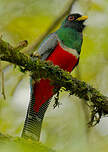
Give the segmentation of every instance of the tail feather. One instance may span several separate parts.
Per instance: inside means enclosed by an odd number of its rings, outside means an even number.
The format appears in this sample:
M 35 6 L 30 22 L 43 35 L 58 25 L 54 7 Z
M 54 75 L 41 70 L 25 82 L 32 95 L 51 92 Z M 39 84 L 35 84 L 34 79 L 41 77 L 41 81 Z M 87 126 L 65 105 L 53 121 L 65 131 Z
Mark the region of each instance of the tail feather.
M 30 139 L 39 141 L 42 124 L 42 120 L 43 122 L 44 115 L 47 109 L 50 102 L 50 100 L 46 101 L 41 107 L 38 112 L 35 112 L 33 109 L 33 107 L 35 103 L 35 98 L 34 94 L 31 94 L 31 97 L 30 102 L 28 108 L 26 117 L 23 130 L 22 133 L 22 137 L 25 138 L 30 138 Z
M 30 138 L 34 140 L 39 140 L 40 136 L 40 135 L 42 124 L 43 119 L 46 111 L 50 102 L 52 97 L 56 92 L 53 91 L 53 88 L 56 88 L 50 84 L 50 80 L 46 79 L 47 80 L 41 79 L 40 82 L 35 82 L 33 86 L 33 82 L 32 78 L 30 82 L 31 90 L 31 95 L 30 102 L 28 108 L 26 117 L 23 130 L 22 133 L 22 137 L 26 138 Z M 59 86 L 58 89 L 59 91 Z

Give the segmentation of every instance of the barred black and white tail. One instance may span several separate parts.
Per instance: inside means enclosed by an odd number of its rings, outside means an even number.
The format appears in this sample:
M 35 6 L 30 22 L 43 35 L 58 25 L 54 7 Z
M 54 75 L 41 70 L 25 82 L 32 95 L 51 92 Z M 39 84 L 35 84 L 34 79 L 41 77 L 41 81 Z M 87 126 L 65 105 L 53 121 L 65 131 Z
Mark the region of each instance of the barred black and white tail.
M 36 101 L 35 102 L 35 97 L 32 93 L 31 96 L 30 102 L 28 108 L 26 117 L 23 130 L 22 133 L 22 137 L 24 138 L 28 138 L 26 139 L 30 138 L 30 139 L 39 141 L 42 124 L 42 120 L 43 122 L 44 115 L 50 102 L 50 100 L 47 101 L 40 107 L 39 112 L 35 112 L 33 109 L 34 104 Z

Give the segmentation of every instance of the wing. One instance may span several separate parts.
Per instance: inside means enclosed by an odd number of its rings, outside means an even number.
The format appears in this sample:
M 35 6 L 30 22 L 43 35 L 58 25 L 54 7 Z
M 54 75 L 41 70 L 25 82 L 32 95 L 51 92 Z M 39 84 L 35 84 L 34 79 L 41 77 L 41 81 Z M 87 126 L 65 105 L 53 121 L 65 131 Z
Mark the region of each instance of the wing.
M 43 60 L 47 59 L 49 55 L 53 52 L 58 43 L 58 42 L 57 38 L 56 33 L 53 33 L 49 35 L 43 42 L 38 50 L 38 52 L 42 59 Z

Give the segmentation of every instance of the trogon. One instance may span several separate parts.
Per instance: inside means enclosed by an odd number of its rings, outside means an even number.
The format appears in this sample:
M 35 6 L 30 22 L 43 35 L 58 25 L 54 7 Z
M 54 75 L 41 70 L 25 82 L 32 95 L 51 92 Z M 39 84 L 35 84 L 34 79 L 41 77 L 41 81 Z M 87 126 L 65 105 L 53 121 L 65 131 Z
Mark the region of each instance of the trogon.
M 75 13 L 76 14 L 71 14 L 65 18 L 65 19 L 61 25 L 61 27 L 55 32 L 50 34 L 43 42 L 40 46 L 38 50 L 38 54 L 40 55 L 42 60 L 47 60 L 51 61 L 54 65 L 58 65 L 61 69 L 71 72 L 77 64 L 78 64 L 80 55 L 83 38 L 82 32 L 85 27 L 84 22 L 88 17 L 87 16 L 83 16 L 79 14 Z M 54 88 L 56 87 L 51 84 L 51 80 L 47 79 L 41 79 L 40 81 L 36 81 L 33 85 L 33 81 L 31 78 L 31 95 L 27 113 L 22 133 L 22 137 L 27 138 L 33 139 L 38 141 L 40 137 L 41 127 L 42 127 L 42 123 L 44 116 L 45 113 L 51 100 L 50 100 L 54 94 Z

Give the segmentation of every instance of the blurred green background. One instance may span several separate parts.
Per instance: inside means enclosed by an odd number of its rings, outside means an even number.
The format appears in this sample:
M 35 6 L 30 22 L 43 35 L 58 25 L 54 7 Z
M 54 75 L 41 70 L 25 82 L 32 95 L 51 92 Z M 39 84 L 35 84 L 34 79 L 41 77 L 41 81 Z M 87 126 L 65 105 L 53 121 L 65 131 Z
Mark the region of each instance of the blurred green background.
M 45 144 L 48 147 L 59 152 L 86 152 L 90 151 L 107 152 L 108 146 L 108 119 L 106 118 L 101 119 L 101 121 L 96 127 L 92 128 L 87 128 L 88 116 L 88 107 L 83 103 L 87 101 L 80 100 L 75 96 L 69 97 L 68 93 L 64 92 L 60 96 L 60 101 L 62 104 L 60 107 L 53 110 L 53 106 L 54 102 L 53 99 L 46 114 L 43 124 L 41 136 L 41 142 Z M 77 12 L 88 16 L 87 26 L 84 32 L 84 38 L 80 60 L 79 67 L 71 73 L 72 75 L 90 84 L 102 92 L 103 94 L 108 96 L 108 54 L 108 0 L 78 0 L 73 7 L 72 12 Z M 5 0 L 0 0 L 0 32 L 3 36 L 3 39 L 8 41 L 13 45 L 17 45 L 19 41 L 24 40 L 28 40 L 29 44 L 35 42 L 37 38 L 49 28 L 52 23 L 60 14 L 69 0 Z M 20 136 L 23 126 L 29 100 L 30 89 L 29 88 L 29 74 L 24 74 L 20 73 L 18 69 L 11 65 L 5 62 L 1 62 L 1 68 L 3 69 L 5 78 L 5 88 L 6 100 L 4 100 L 1 93 L 0 100 L 0 132 L 13 136 Z M 11 147 L 14 147 L 11 145 L 6 146 L 8 150 L 12 151 Z M 5 151 L 7 152 L 5 147 L 0 152 Z M 21 151 L 16 147 L 13 151 L 17 150 Z M 1 81 L 0 84 L 1 87 Z

